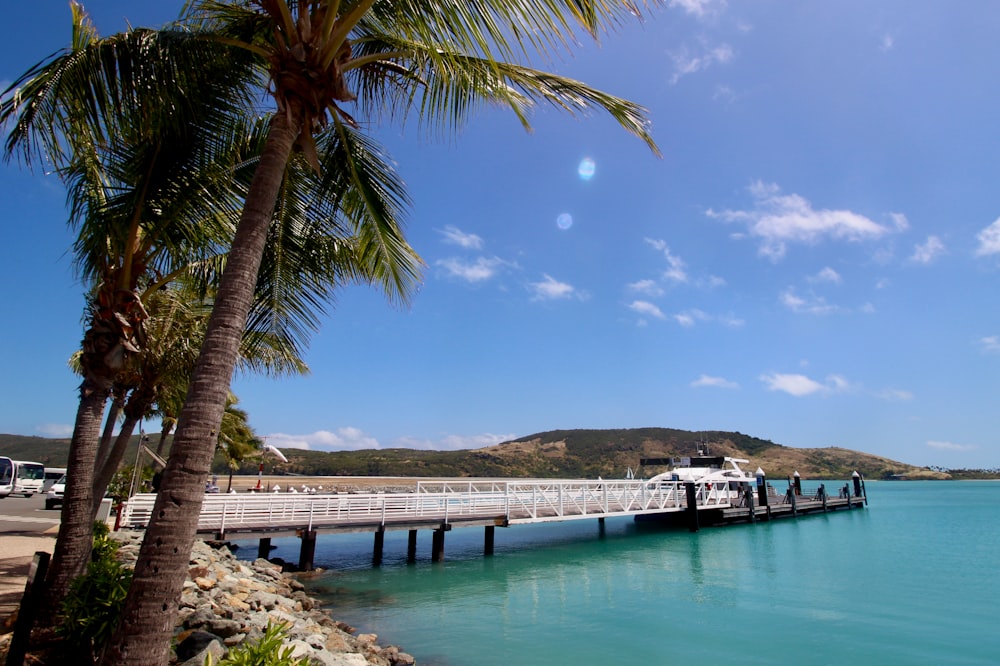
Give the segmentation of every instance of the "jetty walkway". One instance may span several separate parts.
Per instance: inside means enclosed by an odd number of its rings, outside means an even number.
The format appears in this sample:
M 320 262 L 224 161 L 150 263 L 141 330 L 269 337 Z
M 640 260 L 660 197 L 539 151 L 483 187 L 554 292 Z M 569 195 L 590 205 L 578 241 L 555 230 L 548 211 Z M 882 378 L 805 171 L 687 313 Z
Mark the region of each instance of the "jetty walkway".
M 235 493 L 205 495 L 197 530 L 219 540 L 241 535 L 260 535 L 259 555 L 266 557 L 272 536 L 298 535 L 302 540 L 299 569 L 312 569 L 317 533 L 374 532 L 373 562 L 381 563 L 384 532 L 392 530 L 409 530 L 408 557 L 415 560 L 417 530 L 433 530 L 432 561 L 444 559 L 444 533 L 459 527 L 485 527 L 484 553 L 493 554 L 494 528 L 542 522 L 633 516 L 638 520 L 658 520 L 687 527 L 693 532 L 704 526 L 762 521 L 842 509 L 861 508 L 867 503 L 863 481 L 855 474 L 853 488 L 848 484 L 831 497 L 821 483 L 813 492 L 804 494 L 798 477 L 785 493 L 778 495 L 770 485 L 721 484 L 672 481 L 655 483 L 645 480 L 563 480 L 541 479 L 498 481 L 458 479 L 417 483 L 415 492 L 382 492 L 351 494 Z M 119 529 L 142 529 L 148 524 L 157 495 L 137 494 L 123 505 L 117 521 Z

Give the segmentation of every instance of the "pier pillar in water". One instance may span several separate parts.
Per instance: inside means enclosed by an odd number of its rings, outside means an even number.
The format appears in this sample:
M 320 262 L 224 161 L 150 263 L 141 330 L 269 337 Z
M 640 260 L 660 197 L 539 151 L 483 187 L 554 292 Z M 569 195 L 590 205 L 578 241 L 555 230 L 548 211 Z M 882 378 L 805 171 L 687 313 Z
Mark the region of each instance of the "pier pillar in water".
M 440 528 L 433 531 L 432 542 L 432 562 L 439 562 L 443 560 L 444 554 L 445 528 Z
M 271 537 L 261 537 L 259 540 L 257 557 L 263 559 L 268 559 L 269 557 L 271 546 Z
M 382 562 L 384 542 L 384 526 L 380 526 L 374 533 L 373 558 L 373 566 L 380 566 Z
M 767 491 L 766 476 L 762 468 L 758 467 L 755 474 L 756 480 L 758 500 L 758 504 L 765 508 L 765 520 L 770 520 L 771 516 Z
M 801 478 L 799 473 L 796 470 L 793 475 L 793 484 L 795 495 L 800 496 L 802 495 Z
M 787 491 L 787 497 L 792 508 L 792 513 L 793 517 L 797 517 L 797 508 L 796 495 L 794 487 L 790 486 Z
M 417 540 L 417 529 L 412 529 L 408 531 L 407 556 L 407 562 L 415 562 L 416 558 Z
M 686 509 L 688 524 L 689 532 L 697 532 L 699 529 L 699 523 L 696 484 L 692 481 L 685 482 L 686 498 L 687 504 Z
M 820 484 L 817 494 L 821 498 L 824 513 L 827 512 L 827 497 L 825 489 L 825 484 Z
M 753 490 L 748 484 L 744 489 L 744 500 L 749 512 L 750 523 L 756 523 L 756 513 L 754 503 L 754 495 Z
M 858 471 L 854 471 L 852 475 L 853 485 L 853 491 L 854 497 L 862 498 L 862 489 L 861 476 Z
M 314 567 L 314 560 L 317 534 L 317 530 L 302 530 L 301 535 L 301 544 L 299 562 L 298 566 L 300 571 L 311 571 Z
M 484 531 L 484 556 L 490 556 L 494 554 L 495 525 L 486 525 Z

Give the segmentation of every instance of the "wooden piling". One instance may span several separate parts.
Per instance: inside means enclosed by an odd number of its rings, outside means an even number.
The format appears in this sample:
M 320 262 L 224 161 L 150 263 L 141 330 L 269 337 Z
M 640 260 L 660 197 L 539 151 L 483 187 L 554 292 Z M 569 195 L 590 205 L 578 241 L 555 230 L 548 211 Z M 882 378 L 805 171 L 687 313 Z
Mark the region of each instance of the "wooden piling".
M 380 566 L 383 558 L 384 536 L 385 534 L 384 527 L 380 526 L 374 533 L 373 555 L 372 562 L 373 560 L 373 566 Z
M 439 562 L 443 560 L 444 554 L 444 539 L 445 531 L 442 527 L 433 531 L 432 542 L 432 562 Z
M 484 529 L 484 556 L 492 556 L 494 553 L 495 526 L 491 525 L 487 525 Z
M 300 571 L 311 571 L 314 567 L 314 562 L 317 534 L 317 530 L 302 530 L 301 535 L 301 543 L 299 563 L 298 567 Z
M 407 555 L 407 562 L 411 563 L 416 561 L 417 539 L 417 529 L 410 529 L 408 532 Z
M 259 538 L 257 557 L 261 559 L 269 559 L 271 548 L 271 537 L 263 537 Z
M 689 481 L 684 484 L 685 485 L 687 505 L 686 509 L 689 531 L 693 533 L 699 531 L 699 523 L 697 497 L 695 482 Z

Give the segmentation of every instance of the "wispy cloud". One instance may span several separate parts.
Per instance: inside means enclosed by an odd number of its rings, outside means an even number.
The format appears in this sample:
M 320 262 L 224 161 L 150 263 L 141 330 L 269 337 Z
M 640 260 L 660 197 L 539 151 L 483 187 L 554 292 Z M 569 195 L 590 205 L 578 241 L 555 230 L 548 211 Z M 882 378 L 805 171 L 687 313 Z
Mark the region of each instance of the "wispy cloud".
M 632 292 L 654 297 L 662 296 L 664 294 L 664 290 L 655 280 L 645 279 L 627 285 L 628 290 Z
M 884 389 L 876 394 L 877 397 L 883 400 L 894 402 L 908 401 L 913 399 L 913 394 L 909 391 L 899 389 L 887 388 L 889 389 Z
M 669 53 L 673 63 L 673 73 L 670 80 L 671 84 L 675 84 L 685 76 L 699 72 L 718 64 L 725 64 L 732 60 L 734 53 L 730 45 L 723 43 L 712 46 L 705 44 L 699 46 L 696 53 L 686 46 Z
M 670 8 L 679 8 L 690 15 L 701 17 L 713 12 L 722 10 L 726 5 L 725 0 L 670 0 L 669 5 Z
M 503 267 L 509 265 L 509 263 L 497 257 L 480 257 L 471 261 L 455 257 L 435 261 L 435 265 L 443 269 L 448 276 L 472 283 L 481 282 L 495 277 Z
M 827 377 L 826 383 L 821 383 L 802 374 L 792 374 L 772 373 L 759 376 L 766 390 L 784 392 L 796 397 L 802 397 L 817 394 L 826 394 L 846 392 L 852 388 L 850 383 L 840 375 L 831 375 Z
M 586 294 L 575 289 L 572 285 L 559 281 L 547 274 L 543 274 L 543 279 L 539 282 L 529 283 L 528 288 L 532 294 L 532 300 L 538 301 L 547 300 L 572 299 L 585 300 Z
M 978 341 L 982 351 L 989 353 L 1000 353 L 1000 336 L 995 335 L 981 337 Z
M 790 287 L 781 293 L 779 297 L 782 304 L 790 310 L 796 313 L 802 314 L 823 315 L 834 313 L 841 310 L 838 306 L 830 304 L 822 297 L 811 293 L 805 296 L 800 296 L 794 287 Z
M 893 49 L 895 44 L 895 40 L 894 36 L 888 33 L 884 33 L 881 37 L 879 45 L 879 49 L 884 52 L 887 52 Z
M 485 433 L 476 435 L 446 435 L 438 439 L 425 439 L 414 437 L 401 437 L 392 442 L 393 448 L 402 448 L 428 450 L 459 450 L 484 448 L 517 438 L 516 434 L 502 434 Z
M 936 236 L 930 235 L 924 243 L 916 245 L 913 253 L 910 258 L 910 262 L 926 265 L 933 263 L 937 258 L 946 252 L 945 244 Z
M 985 256 L 994 255 L 1000 253 L 1000 217 L 997 220 L 977 234 L 977 239 L 979 242 L 975 255 L 979 256 Z
M 59 424 L 47 423 L 36 426 L 36 431 L 40 433 L 42 436 L 54 438 L 62 438 L 69 437 L 72 435 L 74 427 L 70 424 Z
M 673 317 L 677 323 L 684 327 L 692 327 L 699 322 L 706 322 L 711 320 L 711 317 L 706 313 L 698 309 L 690 309 L 673 315 Z
M 344 427 L 333 431 L 321 430 L 308 434 L 298 435 L 282 433 L 271 433 L 264 438 L 267 443 L 280 449 L 288 448 L 329 451 L 371 449 L 381 448 L 378 440 L 365 434 L 362 430 L 352 427 Z
M 840 274 L 832 268 L 828 267 L 825 267 L 816 274 L 807 278 L 809 282 L 821 283 L 841 284 L 843 280 Z
M 877 239 L 891 232 L 889 227 L 879 224 L 861 214 L 846 210 L 815 209 L 808 200 L 797 194 L 782 194 L 778 185 L 755 181 L 748 189 L 754 201 L 754 208 L 746 210 L 708 210 L 705 214 L 714 219 L 745 224 L 750 235 L 760 240 L 759 254 L 777 262 L 785 255 L 788 243 L 816 244 L 825 239 L 857 242 Z M 905 218 L 895 213 L 891 218 L 897 230 L 905 222 Z
M 445 228 L 437 231 L 443 236 L 443 242 L 450 244 L 459 246 L 466 249 L 481 249 L 483 246 L 483 239 L 478 235 L 464 232 L 452 225 L 445 226 Z
M 729 389 L 739 389 L 739 384 L 721 377 L 716 377 L 703 374 L 698 378 L 689 384 L 693 387 L 711 387 Z
M 665 319 L 666 315 L 662 312 L 658 306 L 650 302 L 641 300 L 635 300 L 626 307 L 641 315 L 653 317 L 660 319 Z
M 931 440 L 926 443 L 927 447 L 939 450 L 961 452 L 975 450 L 977 447 L 973 445 L 967 445 L 959 444 L 947 441 L 939 441 Z
M 672 253 L 665 240 L 645 238 L 645 242 L 655 249 L 663 254 L 667 262 L 667 268 L 662 275 L 664 279 L 672 282 L 681 283 L 686 283 L 689 279 L 685 267 L 685 262 L 678 256 Z

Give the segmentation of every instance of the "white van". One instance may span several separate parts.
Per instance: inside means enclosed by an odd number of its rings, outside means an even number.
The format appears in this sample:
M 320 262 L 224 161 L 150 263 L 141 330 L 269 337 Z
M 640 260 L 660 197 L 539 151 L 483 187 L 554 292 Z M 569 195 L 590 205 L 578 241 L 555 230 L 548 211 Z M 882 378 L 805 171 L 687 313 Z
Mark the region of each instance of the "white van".
M 46 492 L 66 474 L 66 468 L 45 467 L 44 476 L 44 480 L 41 492 Z
M 14 486 L 10 494 L 20 494 L 26 497 L 30 497 L 35 494 L 41 492 L 45 476 L 45 469 L 42 463 L 27 461 L 12 460 L 14 468 Z

